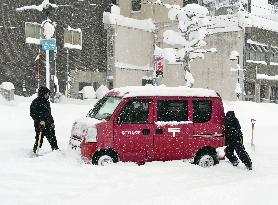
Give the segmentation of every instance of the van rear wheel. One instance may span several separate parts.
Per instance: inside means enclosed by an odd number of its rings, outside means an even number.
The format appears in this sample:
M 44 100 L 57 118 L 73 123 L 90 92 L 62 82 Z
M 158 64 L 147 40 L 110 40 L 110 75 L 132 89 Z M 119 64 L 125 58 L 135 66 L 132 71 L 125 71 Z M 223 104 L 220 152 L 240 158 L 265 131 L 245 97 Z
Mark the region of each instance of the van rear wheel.
M 214 166 L 216 163 L 217 165 L 218 159 L 217 161 L 216 155 L 208 151 L 203 151 L 205 152 L 200 152 L 195 158 L 195 164 L 196 164 L 204 168 L 208 168 Z

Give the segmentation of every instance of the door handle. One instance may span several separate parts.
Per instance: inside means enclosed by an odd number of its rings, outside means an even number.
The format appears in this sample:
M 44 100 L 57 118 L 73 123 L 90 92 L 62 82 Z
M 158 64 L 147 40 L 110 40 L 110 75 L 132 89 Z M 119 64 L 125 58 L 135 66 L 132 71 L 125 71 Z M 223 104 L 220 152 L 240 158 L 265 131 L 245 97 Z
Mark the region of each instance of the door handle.
M 150 133 L 150 129 L 143 129 L 142 132 L 143 135 L 149 135 Z
M 163 134 L 163 129 L 156 129 L 156 134 Z

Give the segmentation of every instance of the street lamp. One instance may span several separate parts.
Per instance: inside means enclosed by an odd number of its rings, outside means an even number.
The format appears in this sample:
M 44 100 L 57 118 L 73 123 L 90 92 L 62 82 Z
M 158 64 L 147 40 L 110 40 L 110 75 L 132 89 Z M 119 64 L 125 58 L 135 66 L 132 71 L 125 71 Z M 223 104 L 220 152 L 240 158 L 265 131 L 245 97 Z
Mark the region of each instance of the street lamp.
M 231 69 L 231 71 L 237 71 L 237 81 L 235 91 L 237 98 L 238 101 L 240 96 L 240 95 L 242 92 L 242 90 L 240 84 L 240 72 L 239 74 L 240 68 L 239 54 L 238 52 L 234 50 L 235 51 L 232 51 L 230 55 L 230 60 L 232 61 L 236 61 L 237 59 L 237 68 L 235 69 Z

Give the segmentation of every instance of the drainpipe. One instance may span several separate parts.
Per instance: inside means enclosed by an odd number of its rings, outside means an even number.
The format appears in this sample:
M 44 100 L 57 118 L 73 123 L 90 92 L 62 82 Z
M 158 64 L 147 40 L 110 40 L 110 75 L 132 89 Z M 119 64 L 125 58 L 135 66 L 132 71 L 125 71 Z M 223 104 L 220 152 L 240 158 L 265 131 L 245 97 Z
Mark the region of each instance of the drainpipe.
M 250 14 L 251 12 L 251 0 L 248 0 L 247 10 Z

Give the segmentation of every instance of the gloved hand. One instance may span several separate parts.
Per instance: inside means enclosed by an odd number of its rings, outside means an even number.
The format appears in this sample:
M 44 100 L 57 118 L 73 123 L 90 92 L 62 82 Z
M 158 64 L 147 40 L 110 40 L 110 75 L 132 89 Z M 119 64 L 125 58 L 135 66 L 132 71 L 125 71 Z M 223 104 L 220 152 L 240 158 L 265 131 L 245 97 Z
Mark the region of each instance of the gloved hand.
M 40 126 L 45 127 L 45 121 L 40 121 Z

